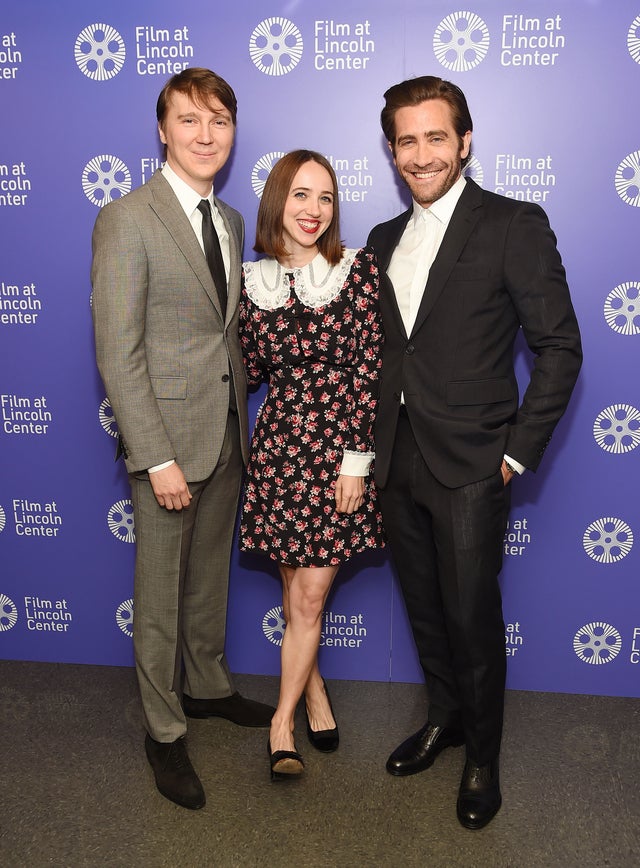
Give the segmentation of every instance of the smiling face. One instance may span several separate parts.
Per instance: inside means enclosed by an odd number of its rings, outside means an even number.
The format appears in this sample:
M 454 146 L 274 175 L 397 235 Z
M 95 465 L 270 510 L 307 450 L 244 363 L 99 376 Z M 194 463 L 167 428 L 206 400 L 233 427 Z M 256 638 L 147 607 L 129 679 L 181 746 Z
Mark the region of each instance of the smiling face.
M 287 264 L 299 268 L 311 261 L 318 254 L 317 241 L 330 226 L 334 212 L 334 191 L 331 177 L 325 168 L 311 159 L 304 163 L 293 178 L 292 184 L 286 199 L 282 218 L 283 222 L 283 238 L 287 256 Z
M 168 164 L 182 180 L 204 197 L 208 195 L 216 174 L 226 164 L 234 140 L 235 128 L 230 112 L 213 96 L 206 107 L 195 103 L 184 93 L 172 92 L 164 119 L 158 126 L 160 138 L 167 149 L 166 159 Z
M 462 172 L 461 161 L 468 155 L 471 142 L 471 132 L 466 132 L 461 139 L 455 131 L 449 105 L 442 99 L 433 99 L 411 106 L 399 108 L 395 114 L 395 140 L 389 144 L 397 170 L 409 188 L 415 201 L 426 209 L 449 191 Z

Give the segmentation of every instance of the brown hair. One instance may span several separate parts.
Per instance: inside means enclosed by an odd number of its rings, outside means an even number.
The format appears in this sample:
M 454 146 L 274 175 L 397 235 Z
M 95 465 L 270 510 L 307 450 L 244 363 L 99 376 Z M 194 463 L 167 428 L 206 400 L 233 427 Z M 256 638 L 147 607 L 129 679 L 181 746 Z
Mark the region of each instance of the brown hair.
M 454 128 L 461 141 L 465 133 L 473 131 L 473 124 L 465 96 L 461 89 L 455 84 L 434 76 L 422 76 L 402 82 L 389 88 L 384 94 L 385 105 L 381 113 L 381 125 L 386 138 L 395 154 L 395 113 L 401 108 L 418 105 L 424 101 L 439 99 L 447 103 L 450 107 Z M 463 168 L 470 158 L 469 154 L 462 161 Z
M 333 188 L 333 217 L 329 226 L 319 239 L 317 243 L 319 251 L 331 265 L 337 264 L 342 257 L 344 247 L 340 239 L 339 200 L 337 181 L 334 170 L 328 160 L 318 152 L 302 149 L 290 152 L 278 160 L 272 169 L 265 184 L 258 211 L 254 250 L 270 257 L 281 258 L 287 253 L 283 236 L 283 215 L 287 198 L 298 170 L 307 162 L 312 161 L 326 169 L 330 176 Z
M 169 100 L 174 92 L 183 93 L 196 105 L 208 107 L 213 98 L 217 99 L 230 113 L 234 126 L 236 125 L 237 109 L 237 100 L 234 92 L 230 85 L 220 76 L 208 69 L 199 67 L 186 69 L 170 78 L 165 84 L 157 100 L 156 113 L 158 122 L 162 128 L 167 113 Z

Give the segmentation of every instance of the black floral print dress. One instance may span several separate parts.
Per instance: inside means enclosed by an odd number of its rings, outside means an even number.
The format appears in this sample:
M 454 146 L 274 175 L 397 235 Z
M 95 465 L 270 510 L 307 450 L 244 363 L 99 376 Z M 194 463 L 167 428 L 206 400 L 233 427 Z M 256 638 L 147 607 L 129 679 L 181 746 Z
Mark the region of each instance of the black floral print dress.
M 240 317 L 240 334 L 249 385 L 268 379 L 268 391 L 254 427 L 240 527 L 240 550 L 262 552 L 278 562 L 298 566 L 336 566 L 356 553 L 383 545 L 382 525 L 372 473 L 366 471 L 373 458 L 373 435 L 383 337 L 378 301 L 378 266 L 372 249 L 346 250 L 340 263 L 332 268 L 319 253 L 309 265 L 288 272 L 273 259 L 244 264 Z M 341 470 L 348 475 L 365 475 L 365 504 L 350 516 L 335 511 L 335 483 Z

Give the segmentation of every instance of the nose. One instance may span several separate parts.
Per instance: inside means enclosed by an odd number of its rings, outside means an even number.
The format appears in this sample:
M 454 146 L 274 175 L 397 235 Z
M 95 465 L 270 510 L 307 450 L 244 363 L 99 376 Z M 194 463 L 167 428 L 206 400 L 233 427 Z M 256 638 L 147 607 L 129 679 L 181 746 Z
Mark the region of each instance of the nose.
M 432 155 L 432 148 L 426 140 L 419 140 L 416 145 L 415 158 L 415 163 L 421 166 L 426 166 L 431 161 Z
M 213 129 L 207 124 L 201 124 L 199 131 L 198 140 L 204 144 L 208 144 L 212 142 L 214 137 L 213 134 Z
M 319 217 L 320 213 L 320 200 L 309 197 L 307 201 L 306 210 L 309 215 L 313 217 Z

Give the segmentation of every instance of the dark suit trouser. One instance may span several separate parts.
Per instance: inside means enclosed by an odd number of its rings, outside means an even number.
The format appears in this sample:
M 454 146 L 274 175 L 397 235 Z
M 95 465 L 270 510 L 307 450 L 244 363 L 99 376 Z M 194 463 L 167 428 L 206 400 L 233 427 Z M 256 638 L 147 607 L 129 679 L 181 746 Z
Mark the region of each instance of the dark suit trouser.
M 230 413 L 220 458 L 214 472 L 206 480 L 188 484 L 193 497 L 188 509 L 169 511 L 159 506 L 147 478 L 130 476 L 136 533 L 136 559 L 133 626 L 136 667 L 146 727 L 156 741 L 170 742 L 186 734 L 186 719 L 181 705 L 183 665 L 184 669 L 184 692 L 195 698 L 216 698 L 231 695 L 233 688 L 224 653 L 230 555 L 242 474 L 242 464 L 237 417 Z
M 383 518 L 424 675 L 429 699 L 429 720 L 433 725 L 461 727 L 465 731 L 467 758 L 482 766 L 498 757 L 501 739 L 506 671 L 505 632 L 498 576 L 500 570 L 510 497 L 499 471 L 488 479 L 455 489 L 447 489 L 433 476 L 421 455 L 407 417 L 400 414 L 388 482 L 380 494 Z

